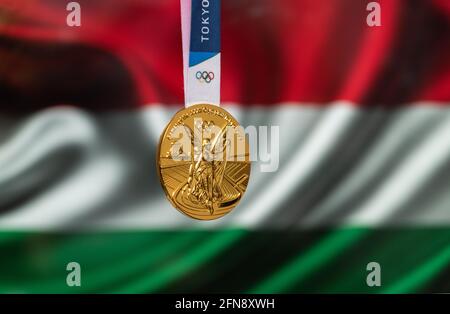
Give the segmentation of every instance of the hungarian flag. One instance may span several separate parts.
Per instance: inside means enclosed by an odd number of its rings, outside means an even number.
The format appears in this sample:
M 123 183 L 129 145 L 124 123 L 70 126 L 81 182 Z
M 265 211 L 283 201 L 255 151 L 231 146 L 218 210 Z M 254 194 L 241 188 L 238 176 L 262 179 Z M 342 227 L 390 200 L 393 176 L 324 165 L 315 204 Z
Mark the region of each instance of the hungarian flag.
M 450 292 L 450 2 L 446 0 L 380 0 L 381 26 L 368 26 L 369 1 L 311 0 L 225 0 L 222 5 L 222 104 L 244 126 L 279 126 L 279 164 L 276 172 L 262 172 L 263 159 L 253 163 L 248 190 L 239 206 L 228 215 L 214 222 L 200 222 L 182 215 L 167 202 L 156 172 L 156 152 L 160 135 L 175 112 L 184 106 L 180 0 L 80 0 L 81 26 L 67 26 L 68 0 L 0 0 L 0 293 L 90 293 L 218 292 L 233 293 L 359 292 L 387 293 Z M 67 285 L 68 265 L 75 261 L 81 268 L 81 287 Z M 366 281 L 372 261 L 381 265 L 381 284 L 371 288 Z

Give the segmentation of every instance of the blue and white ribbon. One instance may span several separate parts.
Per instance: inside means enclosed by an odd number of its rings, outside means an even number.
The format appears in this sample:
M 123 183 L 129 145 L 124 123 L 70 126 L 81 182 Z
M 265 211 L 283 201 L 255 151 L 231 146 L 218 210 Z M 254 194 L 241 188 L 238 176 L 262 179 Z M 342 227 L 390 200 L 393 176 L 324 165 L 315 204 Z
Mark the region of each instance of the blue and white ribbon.
M 207 104 L 220 105 L 220 87 L 221 69 L 220 36 L 221 0 L 181 0 L 183 51 L 185 102 L 186 107 L 198 104 Z

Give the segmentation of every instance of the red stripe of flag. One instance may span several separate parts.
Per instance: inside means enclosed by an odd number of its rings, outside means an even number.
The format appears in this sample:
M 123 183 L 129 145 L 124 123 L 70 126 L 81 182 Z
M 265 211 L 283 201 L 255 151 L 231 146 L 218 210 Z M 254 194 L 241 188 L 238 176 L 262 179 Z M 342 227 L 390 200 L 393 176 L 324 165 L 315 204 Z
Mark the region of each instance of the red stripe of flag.
M 266 0 L 226 0 L 223 6 L 223 102 L 269 105 L 286 102 L 301 102 L 323 104 L 337 100 L 347 100 L 364 105 L 394 105 L 424 100 L 446 102 L 450 100 L 450 63 L 449 24 L 450 10 L 446 1 L 415 1 L 389 0 L 379 1 L 382 6 L 382 27 L 373 28 L 366 26 L 366 1 Z M 21 109 L 27 110 L 64 103 L 95 109 L 137 106 L 150 103 L 183 103 L 183 89 L 179 1 L 118 0 L 98 1 L 79 1 L 82 8 L 82 28 L 71 28 L 66 25 L 65 1 L 32 1 L 23 2 L 2 0 L 0 4 L 0 57 L 3 64 L 0 68 L 0 95 L 10 110 Z

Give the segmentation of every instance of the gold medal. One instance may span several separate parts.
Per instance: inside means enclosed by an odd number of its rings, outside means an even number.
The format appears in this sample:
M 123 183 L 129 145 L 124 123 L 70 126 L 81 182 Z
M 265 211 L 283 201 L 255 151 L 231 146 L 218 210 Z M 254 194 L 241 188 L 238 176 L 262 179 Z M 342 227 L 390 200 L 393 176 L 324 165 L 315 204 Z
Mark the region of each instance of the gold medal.
M 249 155 L 249 144 L 242 127 L 238 123 L 227 111 L 217 106 L 204 104 L 191 106 L 181 110 L 173 117 L 161 136 L 157 156 L 157 170 L 163 188 L 167 197 L 173 206 L 190 217 L 201 220 L 211 220 L 219 218 L 225 215 L 235 208 L 242 198 L 248 185 L 251 167 Z

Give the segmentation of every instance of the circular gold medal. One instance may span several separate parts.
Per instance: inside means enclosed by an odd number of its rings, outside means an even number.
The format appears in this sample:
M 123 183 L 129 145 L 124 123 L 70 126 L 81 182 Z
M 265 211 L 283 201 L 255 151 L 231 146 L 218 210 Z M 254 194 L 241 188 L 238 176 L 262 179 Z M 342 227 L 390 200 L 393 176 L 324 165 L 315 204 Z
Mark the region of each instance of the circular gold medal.
M 211 220 L 219 218 L 230 212 L 241 200 L 248 184 L 251 167 L 249 155 L 249 145 L 243 129 L 233 117 L 225 110 L 217 106 L 204 104 L 192 106 L 181 110 L 173 117 L 161 136 L 157 159 L 157 169 L 163 189 L 172 205 L 183 213 L 193 218 L 201 220 Z

